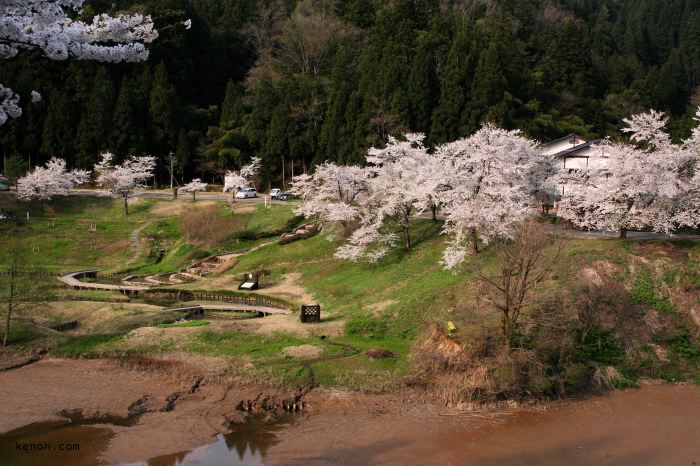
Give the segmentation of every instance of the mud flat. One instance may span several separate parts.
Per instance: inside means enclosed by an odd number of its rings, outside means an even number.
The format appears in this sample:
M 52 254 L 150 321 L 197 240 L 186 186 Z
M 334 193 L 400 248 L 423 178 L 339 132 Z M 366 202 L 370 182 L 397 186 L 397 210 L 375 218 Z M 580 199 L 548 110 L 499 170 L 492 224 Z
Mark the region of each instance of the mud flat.
M 186 452 L 214 441 L 217 434 L 228 431 L 231 423 L 243 422 L 246 413 L 240 409 L 242 401 L 267 400 L 271 405 L 282 403 L 286 395 L 273 389 L 250 386 L 235 387 L 221 383 L 201 383 L 200 377 L 149 374 L 140 371 L 123 369 L 111 361 L 46 359 L 30 365 L 0 373 L 0 435 L 0 449 L 12 449 L 16 441 L 77 442 L 83 453 L 63 454 L 60 459 L 53 455 L 31 453 L 13 456 L 13 462 L 0 464 L 108 464 L 129 463 L 175 453 Z M 84 452 L 89 452 L 90 458 L 84 458 Z
M 426 465 L 700 465 L 700 387 L 688 385 L 644 384 L 639 388 L 565 402 L 503 412 L 464 412 L 421 401 L 415 392 L 372 395 L 317 389 L 303 396 L 270 388 L 202 380 L 186 373 L 177 376 L 129 370 L 110 361 L 45 359 L 31 365 L 0 373 L 0 451 L 3 465 L 163 465 L 324 465 L 329 464 Z M 24 453 L 14 451 L 15 442 L 79 443 L 81 451 Z M 281 406 L 303 401 L 304 412 L 291 415 L 280 414 Z M 253 408 L 258 414 L 256 423 L 242 424 Z M 272 418 L 283 421 L 270 424 Z

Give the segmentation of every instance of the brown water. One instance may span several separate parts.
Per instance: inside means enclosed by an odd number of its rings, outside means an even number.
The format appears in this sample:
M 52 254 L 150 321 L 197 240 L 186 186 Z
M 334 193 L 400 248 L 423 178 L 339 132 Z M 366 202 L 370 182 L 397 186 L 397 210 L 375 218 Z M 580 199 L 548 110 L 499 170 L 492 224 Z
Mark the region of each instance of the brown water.
M 55 422 L 37 423 L 0 435 L 0 466 L 41 466 L 45 465 L 78 466 L 91 466 L 105 464 L 100 458 L 101 453 L 105 451 L 114 434 L 109 424 L 94 424 L 90 421 L 78 421 L 73 423 Z M 155 457 L 134 463 L 116 463 L 120 466 L 191 466 L 197 465 L 212 466 L 261 466 L 269 448 L 277 442 L 274 432 L 286 427 L 292 421 L 291 416 L 271 425 L 255 421 L 248 424 L 237 426 L 232 433 L 217 435 L 213 442 L 199 447 L 193 450 Z M 28 451 L 21 450 L 26 443 Z
M 327 415 L 322 413 L 297 419 L 289 418 L 273 426 L 255 422 L 238 428 L 236 432 L 216 436 L 212 442 L 190 451 L 145 459 L 132 465 L 155 466 L 218 466 L 280 464 L 493 465 L 670 465 L 700 465 L 700 388 L 692 386 L 654 385 L 598 397 L 550 405 L 545 409 L 522 411 L 500 416 L 422 417 L 414 412 L 382 415 L 364 414 Z M 46 423 L 34 424 L 0 436 L 0 465 L 17 466 L 65 465 L 70 466 L 97 465 L 114 434 L 108 425 L 76 422 L 71 424 Z M 17 442 L 51 446 L 53 450 L 28 452 L 16 451 Z M 59 451 L 57 446 L 79 443 L 80 451 Z

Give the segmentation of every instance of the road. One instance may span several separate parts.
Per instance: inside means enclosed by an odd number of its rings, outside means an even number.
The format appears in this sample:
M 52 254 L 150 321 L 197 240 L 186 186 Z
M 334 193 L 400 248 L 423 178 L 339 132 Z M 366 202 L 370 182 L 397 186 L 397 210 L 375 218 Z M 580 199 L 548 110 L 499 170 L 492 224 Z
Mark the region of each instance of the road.
M 153 190 L 139 190 L 134 193 L 134 197 L 149 199 L 173 199 L 173 195 L 171 191 Z M 208 200 L 224 202 L 229 202 L 232 198 L 231 193 L 213 192 L 203 192 L 196 195 L 196 200 Z M 109 194 L 103 191 L 87 189 L 76 189 L 69 192 L 68 196 L 89 197 L 109 197 Z M 260 194 L 257 198 L 236 199 L 237 202 L 255 204 L 260 203 L 264 203 L 267 196 L 267 203 L 280 204 L 285 204 L 289 201 L 271 200 L 268 195 L 264 195 Z M 191 199 L 190 193 L 179 193 L 177 199 L 187 200 Z
M 552 225 L 549 229 L 550 234 L 577 239 L 618 239 L 618 232 L 604 231 L 592 231 L 568 230 Z M 660 233 L 628 231 L 626 239 L 635 240 L 677 240 L 700 241 L 700 235 L 691 235 L 687 234 L 669 235 Z M 141 198 L 166 199 L 174 199 L 171 191 L 142 190 L 135 192 L 134 196 Z M 197 194 L 197 199 L 227 202 L 231 200 L 231 194 L 225 193 L 206 192 Z M 72 191 L 68 195 L 72 196 L 95 197 L 110 197 L 105 191 L 86 189 L 77 189 Z M 255 204 L 264 203 L 266 196 L 268 203 L 277 204 L 285 204 L 291 201 L 270 200 L 267 195 L 260 195 L 259 197 L 247 199 L 239 199 L 235 201 L 245 204 Z M 432 213 L 428 210 L 417 215 L 418 217 L 428 219 L 432 218 Z M 177 197 L 180 199 L 189 199 L 189 194 L 182 193 Z M 444 221 L 444 216 L 437 214 L 437 220 Z

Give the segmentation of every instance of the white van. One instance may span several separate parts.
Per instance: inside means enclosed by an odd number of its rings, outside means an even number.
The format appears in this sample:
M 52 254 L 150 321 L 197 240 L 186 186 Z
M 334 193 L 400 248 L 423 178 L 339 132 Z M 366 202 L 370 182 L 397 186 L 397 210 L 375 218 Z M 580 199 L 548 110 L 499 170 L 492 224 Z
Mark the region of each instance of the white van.
M 255 188 L 244 188 L 237 192 L 235 197 L 239 199 L 242 199 L 253 198 L 257 197 L 257 192 Z

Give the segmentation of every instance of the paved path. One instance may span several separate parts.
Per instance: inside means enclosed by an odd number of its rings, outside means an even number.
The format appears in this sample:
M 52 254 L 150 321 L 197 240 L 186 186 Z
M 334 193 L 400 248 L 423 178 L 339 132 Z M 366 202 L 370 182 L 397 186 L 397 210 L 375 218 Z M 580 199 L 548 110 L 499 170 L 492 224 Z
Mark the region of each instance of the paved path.
M 596 231 L 564 230 L 552 225 L 550 232 L 554 234 L 579 239 L 618 239 L 618 232 L 604 231 Z M 690 235 L 686 234 L 672 235 L 648 232 L 637 232 L 631 231 L 627 233 L 627 239 L 640 240 L 677 240 L 700 241 L 700 235 Z M 173 199 L 172 193 L 167 191 L 153 191 L 145 190 L 135 192 L 135 197 L 144 198 L 167 199 Z M 227 193 L 223 193 L 207 192 L 198 194 L 196 199 L 226 202 L 231 201 L 231 195 Z M 79 189 L 71 191 L 68 195 L 81 197 L 109 197 L 109 195 L 103 191 L 97 190 Z M 261 194 L 261 197 L 246 199 L 237 199 L 236 201 L 242 204 L 257 204 L 266 202 Z M 415 216 L 422 218 L 431 219 L 433 214 L 429 211 L 425 211 Z M 268 197 L 268 203 L 279 204 L 284 204 L 290 201 L 270 200 Z M 444 222 L 445 218 L 443 215 L 437 214 L 437 220 Z
M 142 190 L 134 192 L 134 197 L 149 199 L 165 199 L 174 200 L 172 192 L 164 191 Z M 232 198 L 231 193 L 213 192 L 203 192 L 196 195 L 197 200 L 210 200 L 224 202 L 229 202 Z M 74 189 L 67 194 L 68 196 L 85 197 L 110 197 L 108 193 L 100 190 L 84 189 Z M 259 194 L 257 198 L 239 199 L 234 199 L 238 202 L 244 204 L 255 204 L 264 203 L 267 196 L 267 203 L 280 204 L 290 203 L 289 201 L 271 200 L 267 194 Z M 191 199 L 178 196 L 178 199 Z
M 619 232 L 605 231 L 589 231 L 571 230 L 563 229 L 552 226 L 548 230 L 552 235 L 578 239 L 619 239 Z M 700 235 L 678 234 L 670 235 L 661 233 L 647 232 L 628 231 L 626 239 L 633 240 L 657 240 L 696 241 L 700 240 Z
M 149 289 L 150 287 L 133 285 L 121 285 L 97 283 L 83 282 L 77 278 L 80 277 L 91 274 L 96 274 L 99 270 L 87 270 L 85 271 L 81 271 L 73 272 L 59 276 L 58 279 L 73 289 L 92 289 L 116 291 L 128 293 L 137 293 L 140 291 L 144 291 Z
M 148 286 L 123 285 L 83 282 L 76 278 L 81 276 L 96 274 L 98 270 L 86 270 L 66 274 L 59 276 L 58 279 L 73 289 L 91 289 L 115 291 L 124 292 L 130 294 L 136 294 L 141 291 L 149 290 Z M 171 310 L 189 307 L 200 307 L 205 310 L 233 311 L 248 312 L 258 312 L 266 315 L 279 314 L 291 314 L 292 310 L 275 308 L 269 306 L 231 303 L 223 304 L 216 304 L 192 302 L 175 308 L 171 308 Z
M 564 229 L 555 225 L 546 225 L 548 232 L 553 235 L 578 239 L 619 239 L 619 232 L 607 231 L 587 231 L 568 229 Z M 700 235 L 682 234 L 670 235 L 661 233 L 647 232 L 627 231 L 627 239 L 636 240 L 675 240 L 700 241 Z M 432 219 L 432 214 L 429 210 L 416 215 L 418 217 L 428 219 Z M 437 214 L 437 221 L 444 221 L 445 217 L 443 215 Z

